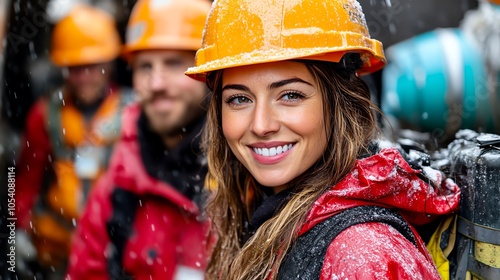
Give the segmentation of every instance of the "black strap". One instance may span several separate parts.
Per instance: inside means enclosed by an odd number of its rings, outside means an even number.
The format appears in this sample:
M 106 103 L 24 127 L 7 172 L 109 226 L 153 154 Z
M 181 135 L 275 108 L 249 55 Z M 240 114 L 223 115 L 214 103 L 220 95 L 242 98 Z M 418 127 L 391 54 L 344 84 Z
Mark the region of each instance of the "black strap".
M 108 272 L 111 280 L 132 279 L 134 278 L 126 272 L 123 266 L 123 254 L 126 243 L 133 231 L 133 223 L 135 218 L 137 207 L 139 203 L 139 198 L 135 193 L 116 187 L 115 188 L 110 198 L 111 199 L 113 212 L 111 218 L 106 223 L 106 227 L 110 242 L 111 247 L 110 254 L 107 258 Z
M 378 222 L 387 224 L 399 231 L 404 236 L 416 246 L 416 240 L 414 235 L 406 221 L 394 210 L 376 206 L 360 206 L 348 209 L 318 224 L 305 234 L 299 237 L 287 253 L 280 267 L 278 274 L 278 280 L 293 279 L 320 279 L 320 275 L 326 253 L 329 246 L 336 236 L 349 227 L 358 224 L 370 222 Z

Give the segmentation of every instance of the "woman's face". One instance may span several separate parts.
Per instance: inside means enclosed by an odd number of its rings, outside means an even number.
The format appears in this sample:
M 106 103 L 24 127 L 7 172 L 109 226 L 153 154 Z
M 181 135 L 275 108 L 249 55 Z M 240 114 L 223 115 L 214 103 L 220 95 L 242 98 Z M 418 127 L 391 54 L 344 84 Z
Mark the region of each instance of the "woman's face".
M 302 63 L 289 61 L 237 67 L 224 70 L 222 78 L 222 123 L 223 133 L 232 151 L 238 159 L 249 171 L 260 184 L 273 188 L 276 193 L 288 187 L 289 182 L 307 170 L 320 158 L 324 151 L 327 143 L 325 130 L 322 94 L 314 78 Z

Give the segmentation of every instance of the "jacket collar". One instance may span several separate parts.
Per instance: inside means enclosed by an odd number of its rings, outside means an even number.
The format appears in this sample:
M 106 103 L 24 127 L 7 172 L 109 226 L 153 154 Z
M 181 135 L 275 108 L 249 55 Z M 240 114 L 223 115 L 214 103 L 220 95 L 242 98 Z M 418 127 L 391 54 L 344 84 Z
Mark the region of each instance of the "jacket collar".
M 174 184 L 155 175 L 144 163 L 144 159 L 141 153 L 141 147 L 149 143 L 140 144 L 139 135 L 139 120 L 142 111 L 139 105 L 134 103 L 128 106 L 124 111 L 122 118 L 122 136 L 120 141 L 116 146 L 115 150 L 111 159 L 109 169 L 112 173 L 114 184 L 122 188 L 140 195 L 152 195 L 162 197 L 176 204 L 179 208 L 189 212 L 199 214 L 200 210 L 199 204 L 193 201 L 201 199 L 206 169 L 202 155 L 191 154 L 190 157 L 195 158 L 200 167 L 199 177 L 193 175 L 199 183 L 199 189 L 192 185 L 189 185 L 196 190 L 192 200 L 177 188 Z M 187 151 L 188 143 L 185 148 L 180 148 L 178 152 L 180 156 L 183 151 Z M 154 151 L 158 153 L 154 148 L 148 152 Z M 158 167 L 159 171 L 163 167 Z
M 138 139 L 141 157 L 147 172 L 150 176 L 172 186 L 178 191 L 190 199 L 193 199 L 198 196 L 203 187 L 204 178 L 207 171 L 207 167 L 204 163 L 204 159 L 200 147 L 200 135 L 205 119 L 204 117 L 196 120 L 185 128 L 186 134 L 183 139 L 175 148 L 168 150 L 165 146 L 160 136 L 150 129 L 145 113 L 142 111 L 137 122 L 138 132 Z

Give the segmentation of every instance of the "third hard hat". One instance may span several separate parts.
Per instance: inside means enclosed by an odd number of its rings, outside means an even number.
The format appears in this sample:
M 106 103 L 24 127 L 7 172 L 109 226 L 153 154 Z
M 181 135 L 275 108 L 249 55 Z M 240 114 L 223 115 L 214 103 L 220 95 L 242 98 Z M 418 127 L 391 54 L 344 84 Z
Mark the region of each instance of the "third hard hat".
M 78 4 L 72 9 L 70 13 L 55 25 L 52 35 L 52 42 L 50 54 L 52 61 L 59 66 L 69 66 L 99 63 L 111 61 L 119 55 L 121 44 L 119 35 L 115 25 L 115 21 L 111 15 L 97 8 L 82 4 Z

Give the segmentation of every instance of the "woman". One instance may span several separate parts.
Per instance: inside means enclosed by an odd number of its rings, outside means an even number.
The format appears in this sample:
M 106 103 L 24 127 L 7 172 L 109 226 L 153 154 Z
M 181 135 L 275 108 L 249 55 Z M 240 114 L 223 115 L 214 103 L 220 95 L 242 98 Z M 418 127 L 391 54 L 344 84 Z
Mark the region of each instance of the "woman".
M 413 170 L 396 149 L 388 148 L 376 152 L 377 127 L 367 86 L 357 75 L 379 70 L 385 63 L 381 43 L 370 38 L 359 3 L 350 0 L 334 1 L 299 0 L 295 1 L 220 1 L 215 2 L 206 25 L 202 48 L 198 51 L 196 66 L 187 70 L 187 75 L 206 82 L 213 91 L 205 138 L 209 167 L 208 179 L 218 185 L 207 210 L 213 221 L 212 233 L 217 237 L 206 278 L 213 279 L 440 279 L 432 260 L 415 230 L 406 222 L 419 223 L 429 222 L 433 216 L 452 212 L 458 205 L 459 190 L 451 180 L 443 181 L 434 175 L 435 189 L 418 177 L 420 171 Z M 447 193 L 439 191 L 444 186 Z

